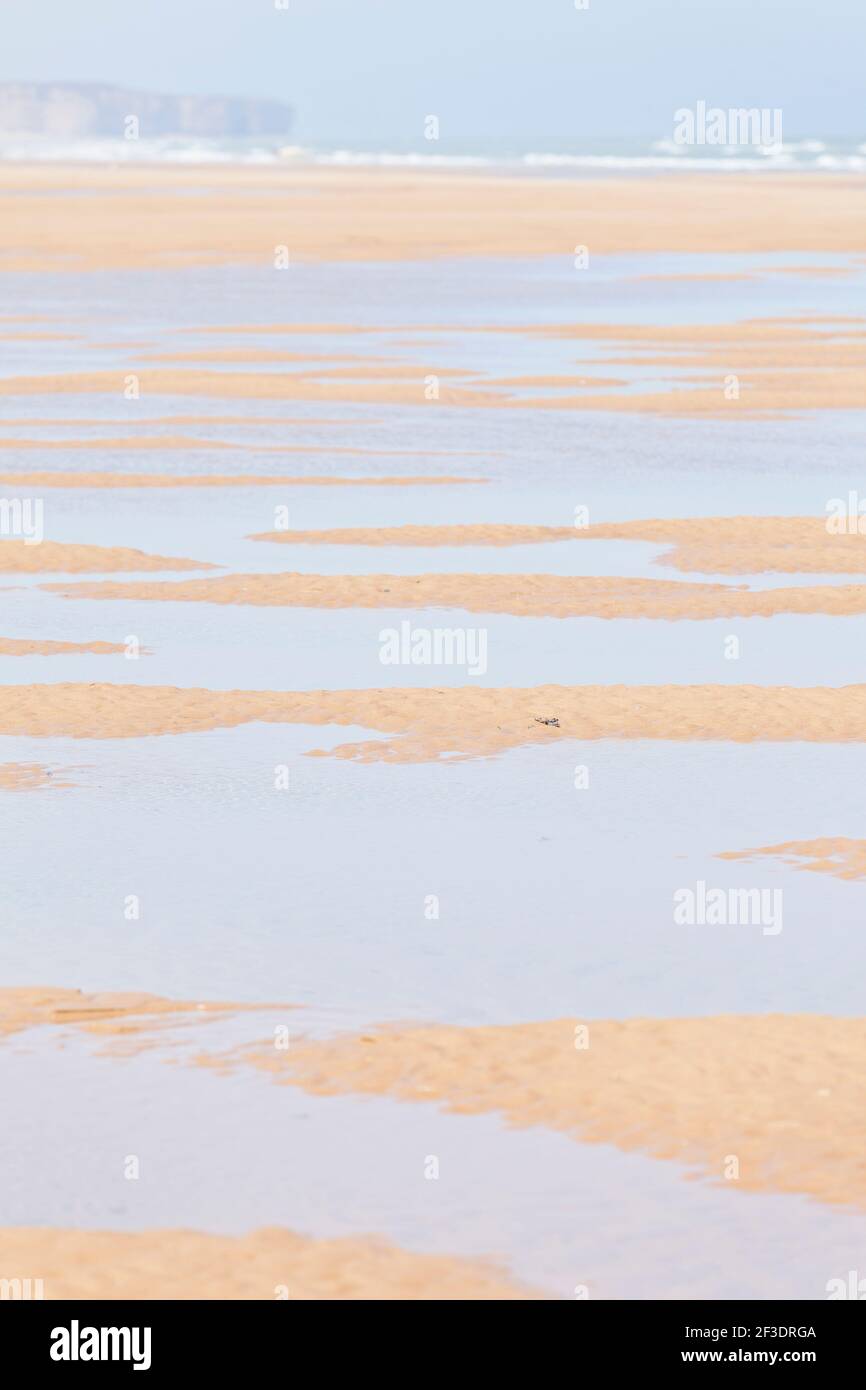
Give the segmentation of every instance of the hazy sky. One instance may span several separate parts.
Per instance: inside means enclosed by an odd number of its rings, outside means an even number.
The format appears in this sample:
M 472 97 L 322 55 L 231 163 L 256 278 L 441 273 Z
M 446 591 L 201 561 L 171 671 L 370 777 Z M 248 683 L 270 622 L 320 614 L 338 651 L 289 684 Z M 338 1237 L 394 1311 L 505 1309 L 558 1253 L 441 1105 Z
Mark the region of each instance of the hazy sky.
M 283 11 L 271 0 L 0 0 L 0 80 L 99 80 L 157 90 L 277 97 L 296 107 L 298 140 L 417 144 L 428 113 L 439 116 L 442 142 L 530 141 L 670 135 L 673 110 L 704 98 L 710 105 L 782 107 L 785 135 L 821 134 L 865 137 L 863 62 L 866 51 L 866 0 L 594 0 L 581 12 L 571 0 L 292 0 Z

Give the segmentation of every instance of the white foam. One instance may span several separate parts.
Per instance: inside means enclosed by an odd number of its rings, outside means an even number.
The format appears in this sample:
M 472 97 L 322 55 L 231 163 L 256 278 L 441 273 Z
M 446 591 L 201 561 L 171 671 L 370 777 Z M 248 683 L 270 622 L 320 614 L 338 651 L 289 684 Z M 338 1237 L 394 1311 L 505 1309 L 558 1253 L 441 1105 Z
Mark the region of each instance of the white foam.
M 64 140 L 52 137 L 0 134 L 0 161 L 192 165 L 285 165 L 430 169 L 493 169 L 542 174 L 573 170 L 643 172 L 689 169 L 710 172 L 747 172 L 751 170 L 862 171 L 866 143 L 838 143 L 832 147 L 823 141 L 809 138 L 772 146 L 682 146 L 667 138 L 615 148 L 601 141 L 597 149 L 441 152 L 433 148 L 416 150 L 365 149 L 342 146 L 325 148 L 286 144 L 263 137 L 252 140 L 169 137 L 134 140 L 103 138 Z

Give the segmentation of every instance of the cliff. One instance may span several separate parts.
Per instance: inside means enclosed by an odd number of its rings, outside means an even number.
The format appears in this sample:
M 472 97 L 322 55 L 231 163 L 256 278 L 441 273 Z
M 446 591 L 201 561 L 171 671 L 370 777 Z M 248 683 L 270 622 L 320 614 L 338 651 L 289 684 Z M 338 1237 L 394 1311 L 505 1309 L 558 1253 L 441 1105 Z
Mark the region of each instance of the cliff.
M 0 83 L 0 134 L 40 134 L 64 139 L 86 136 L 123 137 L 128 116 L 137 117 L 141 139 L 170 135 L 189 135 L 205 137 L 273 135 L 288 134 L 292 120 L 292 108 L 280 102 L 217 96 L 169 95 L 141 92 L 103 84 L 55 83 Z

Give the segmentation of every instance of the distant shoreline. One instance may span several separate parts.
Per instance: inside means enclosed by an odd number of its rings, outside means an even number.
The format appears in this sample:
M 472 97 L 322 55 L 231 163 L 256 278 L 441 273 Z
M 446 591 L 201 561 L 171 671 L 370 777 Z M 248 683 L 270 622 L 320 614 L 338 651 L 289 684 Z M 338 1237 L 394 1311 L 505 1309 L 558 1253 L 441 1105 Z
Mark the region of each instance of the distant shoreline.
M 98 134 L 65 137 L 0 131 L 0 163 L 83 163 L 92 165 L 344 169 L 392 169 L 404 172 L 440 172 L 552 178 L 572 178 L 655 173 L 760 174 L 866 174 L 866 140 L 798 139 L 775 146 L 743 145 L 724 147 L 705 145 L 684 146 L 668 139 L 585 142 L 570 146 L 553 140 L 518 148 L 487 142 L 383 142 L 354 145 L 349 142 L 300 141 L 290 135 L 209 136 L 186 133 L 154 135 L 144 124 L 134 139 Z
M 0 220 L 0 262 L 6 270 L 89 270 L 235 265 L 274 266 L 277 252 L 287 266 L 296 262 L 437 260 L 444 258 L 573 258 L 581 248 L 588 254 L 822 252 L 861 256 L 866 245 L 866 180 L 849 174 L 823 178 L 818 200 L 812 174 L 658 174 L 651 178 L 619 176 L 536 179 L 523 176 L 402 169 L 286 166 L 66 165 L 0 164 L 0 195 L 15 212 Z

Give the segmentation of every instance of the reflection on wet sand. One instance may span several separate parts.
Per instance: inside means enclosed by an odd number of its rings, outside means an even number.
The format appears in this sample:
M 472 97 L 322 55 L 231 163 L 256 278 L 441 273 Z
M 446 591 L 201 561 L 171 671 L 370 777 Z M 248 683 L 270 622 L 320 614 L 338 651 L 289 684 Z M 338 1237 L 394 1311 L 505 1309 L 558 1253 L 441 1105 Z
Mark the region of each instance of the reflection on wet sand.
M 437 1102 L 460 1114 L 497 1110 L 512 1124 L 549 1126 L 585 1142 L 606 1142 L 699 1167 L 705 1175 L 736 1188 L 807 1194 L 820 1200 L 866 1207 L 866 1166 L 862 1151 L 862 1075 L 866 1059 L 866 1020 L 791 1014 L 612 1021 L 564 1020 L 498 1027 L 383 1028 L 376 1033 L 297 1045 L 283 1055 L 267 1047 L 242 1049 L 215 1065 L 252 1064 L 274 1074 L 274 1078 L 321 1095 L 352 1093 L 391 1095 L 407 1101 Z

